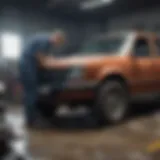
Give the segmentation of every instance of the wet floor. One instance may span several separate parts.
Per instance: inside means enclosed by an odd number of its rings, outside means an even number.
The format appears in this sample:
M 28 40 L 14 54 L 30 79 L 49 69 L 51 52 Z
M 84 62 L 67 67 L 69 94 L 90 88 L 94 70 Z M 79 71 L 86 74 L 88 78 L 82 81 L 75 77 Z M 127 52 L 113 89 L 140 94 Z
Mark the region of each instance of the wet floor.
M 107 126 L 109 125 L 99 127 L 93 117 L 81 115 L 77 116 L 68 117 L 60 118 L 53 129 L 48 130 L 34 131 L 29 131 L 30 141 L 30 149 L 33 155 L 36 159 L 45 160 L 94 160 L 144 160 L 160 160 L 160 155 L 158 152 L 160 148 L 160 108 L 158 104 L 151 104 L 145 105 L 140 109 L 135 104 L 136 109 L 134 110 L 132 115 L 122 124 L 115 126 Z M 20 114 L 20 113 L 16 112 L 11 114 L 14 118 L 15 114 L 17 118 Z

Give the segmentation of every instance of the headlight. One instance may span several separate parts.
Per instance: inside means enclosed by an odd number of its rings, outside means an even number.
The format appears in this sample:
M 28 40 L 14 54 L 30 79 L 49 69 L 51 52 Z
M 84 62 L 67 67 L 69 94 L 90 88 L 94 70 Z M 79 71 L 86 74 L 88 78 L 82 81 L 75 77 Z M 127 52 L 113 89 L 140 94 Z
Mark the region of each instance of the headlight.
M 69 78 L 81 78 L 83 75 L 83 69 L 80 67 L 74 67 L 71 71 L 70 75 L 69 73 Z

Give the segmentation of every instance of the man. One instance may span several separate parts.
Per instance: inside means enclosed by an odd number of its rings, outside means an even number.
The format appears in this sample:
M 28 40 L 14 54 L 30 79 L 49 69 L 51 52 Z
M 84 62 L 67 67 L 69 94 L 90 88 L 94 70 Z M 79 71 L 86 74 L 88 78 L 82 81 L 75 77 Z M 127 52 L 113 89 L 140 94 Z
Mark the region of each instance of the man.
M 32 39 L 28 45 L 25 48 L 20 58 L 20 77 L 22 84 L 24 92 L 24 103 L 26 122 L 29 127 L 30 127 L 34 126 L 36 122 L 36 116 L 38 111 L 36 108 L 37 97 L 38 77 L 37 72 L 38 74 L 38 68 L 41 67 L 47 69 L 51 69 L 57 67 L 65 67 L 65 62 L 60 60 L 56 60 L 54 57 L 49 55 L 51 48 L 55 49 L 61 47 L 65 42 L 65 36 L 61 31 L 60 33 L 59 31 L 54 33 L 49 36 L 38 36 Z

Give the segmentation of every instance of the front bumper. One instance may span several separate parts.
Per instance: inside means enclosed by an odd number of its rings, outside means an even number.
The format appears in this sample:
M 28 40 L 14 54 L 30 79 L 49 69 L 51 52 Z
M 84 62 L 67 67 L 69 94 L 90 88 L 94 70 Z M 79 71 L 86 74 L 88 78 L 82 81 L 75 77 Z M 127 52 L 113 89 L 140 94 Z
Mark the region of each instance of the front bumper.
M 42 94 L 46 95 L 51 93 L 51 92 L 56 90 L 57 91 L 62 91 L 62 92 L 66 90 L 81 90 L 92 89 L 96 87 L 98 83 L 95 81 L 90 81 L 86 82 L 86 81 L 77 82 L 73 81 L 69 81 L 71 82 L 67 82 L 66 84 L 58 85 L 59 86 L 55 85 L 48 84 L 44 85 L 46 84 L 40 86 L 38 90 L 39 93 Z
M 93 98 L 95 93 L 95 89 L 98 83 L 95 81 L 70 81 L 62 85 L 57 86 L 55 85 L 44 85 L 39 87 L 39 93 L 40 97 L 55 96 L 55 92 L 56 94 L 56 100 L 58 99 L 63 101 L 64 100 L 72 100 L 70 101 L 79 100 L 85 100 Z

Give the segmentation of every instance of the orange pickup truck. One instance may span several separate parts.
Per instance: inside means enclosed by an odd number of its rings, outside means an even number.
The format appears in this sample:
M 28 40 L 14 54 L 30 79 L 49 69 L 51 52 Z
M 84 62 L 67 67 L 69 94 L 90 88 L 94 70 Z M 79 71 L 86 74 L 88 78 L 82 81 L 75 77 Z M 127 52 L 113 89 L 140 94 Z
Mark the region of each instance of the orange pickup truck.
M 80 51 L 67 57 L 63 57 L 68 65 L 68 67 L 64 69 L 55 69 L 54 74 L 55 78 L 54 82 L 56 90 L 56 98 L 51 96 L 50 102 L 52 103 L 52 108 L 56 109 L 53 103 L 66 103 L 73 107 L 79 104 L 90 106 L 99 118 L 112 123 L 116 123 L 122 120 L 128 112 L 129 104 L 132 100 L 147 100 L 150 98 L 155 98 L 159 96 L 160 88 L 160 41 L 154 33 L 148 32 L 130 31 L 128 32 L 122 32 L 103 35 L 89 41 L 82 47 Z M 46 88 L 41 86 L 40 95 L 45 95 Z

